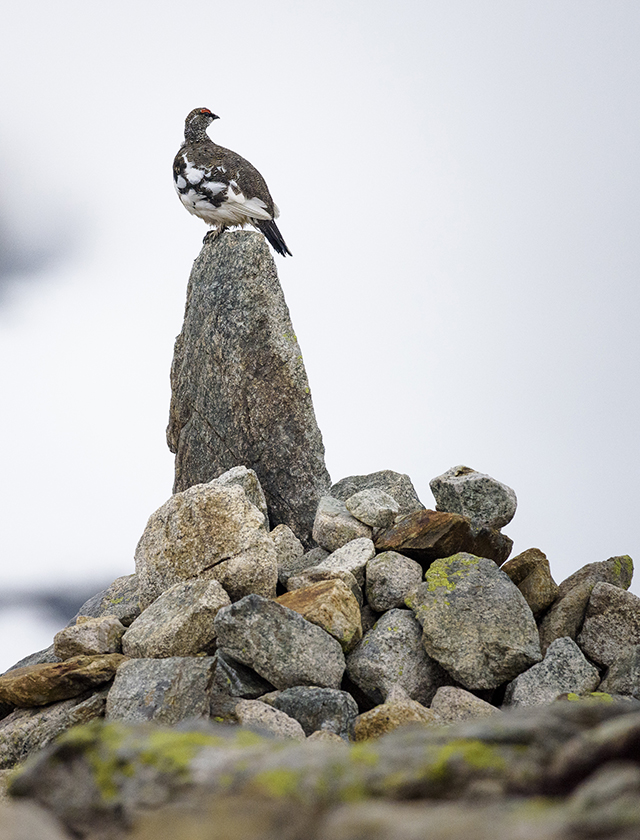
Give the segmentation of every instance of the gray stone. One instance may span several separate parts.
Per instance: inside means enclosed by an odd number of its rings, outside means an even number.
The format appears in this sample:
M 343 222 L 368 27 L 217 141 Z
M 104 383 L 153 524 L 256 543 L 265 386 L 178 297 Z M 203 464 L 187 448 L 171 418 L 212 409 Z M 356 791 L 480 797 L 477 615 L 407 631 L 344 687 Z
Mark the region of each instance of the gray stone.
M 241 486 L 250 502 L 258 508 L 264 517 L 265 526 L 268 528 L 269 520 L 268 508 L 265 496 L 255 471 L 242 465 L 231 468 L 212 481 L 220 486 L 237 485 Z
M 374 473 L 364 475 L 350 476 L 342 479 L 333 485 L 329 491 L 331 496 L 344 502 L 350 497 L 359 492 L 370 489 L 379 489 L 390 495 L 399 504 L 399 515 L 405 515 L 424 508 L 408 475 L 395 472 L 391 470 L 385 470 Z
M 382 613 L 373 610 L 369 604 L 365 604 L 361 610 L 361 619 L 363 631 L 363 635 L 373 628 L 373 627 L 380 617 L 381 617 Z
M 575 640 L 582 626 L 585 613 L 593 587 L 596 584 L 592 581 L 579 584 L 569 589 L 563 597 L 558 599 L 540 621 L 539 631 L 542 653 L 544 654 L 552 642 L 557 638 L 568 637 Z
M 640 644 L 640 598 L 614 585 L 607 583 L 597 583 L 593 588 L 586 611 L 582 630 L 577 641 L 583 652 L 594 661 L 603 665 L 610 665 L 617 659 L 621 652 L 634 646 Z
M 330 554 L 326 559 L 316 566 L 316 570 L 333 570 L 346 571 L 353 574 L 359 586 L 363 587 L 366 566 L 369 560 L 375 556 L 375 548 L 370 538 L 362 537 L 350 541 Z
M 391 609 L 403 607 L 405 598 L 408 592 L 422 581 L 422 568 L 419 563 L 394 551 L 387 551 L 379 554 L 370 559 L 366 566 L 366 592 L 367 600 L 372 609 L 378 612 L 384 612 Z
M 501 568 L 518 587 L 536 617 L 543 613 L 557 598 L 559 589 L 552 577 L 548 560 L 545 554 L 537 548 L 531 548 L 504 563 Z
M 599 671 L 587 661 L 577 645 L 572 639 L 565 637 L 553 641 L 547 650 L 544 660 L 534 665 L 516 678 L 507 687 L 504 700 L 505 706 L 529 706 L 550 703 L 563 693 L 584 694 L 595 690 L 601 681 Z
M 468 517 L 477 526 L 498 529 L 508 524 L 514 517 L 517 505 L 516 494 L 511 488 L 494 479 L 471 468 L 460 465 L 452 468 L 430 481 L 430 486 L 436 501 L 436 510 L 455 513 Z
M 120 667 L 107 698 L 106 719 L 130 723 L 153 721 L 170 726 L 186 719 L 209 717 L 210 693 L 215 665 L 214 657 L 172 657 L 163 659 L 131 659 Z
M 140 604 L 143 609 L 174 584 L 195 578 L 218 579 L 233 601 L 255 591 L 268 597 L 275 595 L 277 579 L 277 559 L 274 544 L 265 529 L 262 514 L 247 498 L 242 488 L 236 485 L 221 486 L 214 482 L 195 486 L 172 497 L 151 516 L 136 549 L 135 559 L 140 588 Z
M 317 685 L 323 687 L 339 688 L 345 666 L 345 660 L 339 643 L 325 631 L 304 619 L 298 613 L 272 601 L 257 595 L 249 595 L 236 603 L 219 611 L 215 620 L 218 647 L 223 653 L 250 667 L 278 689 L 282 689 L 297 685 Z
M 318 544 L 329 552 L 333 552 L 352 540 L 364 537 L 370 539 L 372 535 L 372 529 L 351 515 L 343 502 L 330 496 L 323 496 L 319 502 L 313 526 L 313 538 Z
M 137 574 L 118 577 L 110 586 L 93 596 L 84 603 L 74 618 L 70 621 L 68 626 L 74 625 L 79 615 L 97 618 L 105 615 L 114 616 L 125 626 L 129 626 L 140 613 L 139 600 L 139 587 Z
M 23 658 L 9 668 L 5 673 L 27 666 L 39 664 L 48 664 L 57 663 L 61 661 L 55 654 L 53 642 L 50 646 L 40 651 L 38 651 Z
M 388 493 L 377 488 L 373 488 L 360 491 L 349 497 L 345 502 L 346 507 L 352 515 L 365 524 L 375 528 L 391 526 L 399 512 L 399 505 Z
M 278 738 L 301 740 L 305 739 L 305 734 L 299 722 L 281 710 L 259 700 L 240 699 L 236 704 L 235 711 L 239 724 L 261 732 L 266 732 Z
M 304 547 L 290 528 L 286 525 L 280 524 L 269 534 L 273 542 L 276 552 L 278 575 L 278 579 L 281 585 L 285 586 L 289 577 L 306 567 Z
M 443 724 L 446 724 L 503 714 L 501 710 L 462 688 L 446 685 L 438 688 L 431 702 L 430 709 L 436 712 Z
M 489 560 L 461 552 L 452 557 L 436 560 L 427 571 L 424 582 L 414 589 L 405 600 L 423 626 L 423 644 L 427 653 L 436 660 L 464 687 L 470 689 L 491 689 L 513 678 L 541 659 L 537 626 L 528 604 L 513 582 Z
M 61 733 L 73 726 L 87 722 L 104 714 L 107 690 L 102 690 L 92 694 L 88 692 L 76 697 L 42 707 L 17 709 L 0 722 L 0 768 L 9 768 L 23 761 L 30 755 L 43 748 Z
M 349 693 L 339 690 L 327 688 L 297 686 L 285 690 L 270 693 L 262 697 L 262 701 L 269 704 L 282 711 L 299 722 L 307 736 L 319 730 L 331 732 L 348 741 L 352 737 L 355 720 L 358 715 L 358 707 Z
M 184 325 L 175 345 L 171 376 L 172 394 L 167 440 L 170 450 L 176 453 L 174 492 L 209 480 L 240 463 L 254 468 L 265 494 L 272 526 L 286 523 L 305 544 L 309 544 L 318 499 L 328 491 L 330 480 L 324 461 L 324 449 L 313 409 L 310 390 L 300 350 L 270 251 L 260 234 L 238 230 L 206 242 L 194 264 L 188 287 Z
M 446 727 L 430 725 L 402 727 L 377 740 L 354 745 L 309 740 L 286 743 L 245 733 L 241 728 L 186 722 L 179 727 L 134 726 L 97 721 L 66 735 L 26 765 L 11 785 L 12 795 L 30 798 L 48 808 L 77 836 L 134 837 L 138 840 L 191 840 L 217 833 L 219 837 L 291 840 L 317 836 L 325 816 L 353 799 L 372 809 L 382 800 L 405 804 L 412 811 L 425 805 L 465 812 L 472 807 L 478 824 L 494 829 L 491 806 L 502 793 L 511 819 L 511 834 L 501 833 L 498 839 L 557 840 L 577 836 L 569 833 L 523 833 L 521 813 L 547 814 L 554 801 L 540 800 L 540 794 L 559 797 L 605 762 L 637 755 L 640 715 L 622 714 L 617 704 L 584 701 L 517 710 Z M 229 822 L 228 815 L 244 815 L 257 801 L 287 806 L 272 820 Z M 386 721 L 381 713 L 369 730 L 378 734 L 388 725 L 402 720 L 400 704 L 388 704 Z M 569 747 L 573 757 L 563 768 L 574 775 L 555 776 L 555 757 Z M 205 800 L 208 807 L 229 809 L 207 811 L 207 821 L 197 828 L 189 817 Z M 144 835 L 137 830 L 146 813 L 160 816 Z M 399 835 L 410 840 L 432 836 L 428 823 L 421 824 L 419 833 Z M 311 818 L 309 824 L 290 826 L 303 809 Z M 477 838 L 472 822 L 466 831 L 448 836 Z M 376 838 L 371 824 L 354 837 Z M 416 710 L 437 724 L 433 710 Z M 400 832 L 379 835 L 394 840 Z M 171 822 L 171 802 L 178 808 Z M 404 704 L 404 723 L 410 709 Z M 604 836 L 623 837 L 612 832 Z M 485 832 L 486 840 L 496 836 Z
M 612 694 L 628 695 L 640 700 L 640 645 L 635 645 L 622 651 L 610 666 L 599 688 L 600 691 Z
M 633 575 L 633 560 L 627 555 L 610 558 L 604 561 L 587 564 L 571 575 L 559 585 L 558 598 L 564 598 L 567 593 L 575 587 L 585 583 L 594 584 L 598 582 L 605 582 L 619 587 L 626 590 L 630 586 Z
M 104 653 L 117 653 L 122 651 L 121 641 L 126 628 L 115 616 L 104 616 L 97 618 L 78 616 L 75 625 L 69 626 L 58 632 L 54 638 L 54 652 L 61 661 L 77 655 L 94 655 Z
M 247 699 L 256 699 L 273 690 L 273 686 L 250 668 L 217 650 L 216 655 L 216 663 L 212 688 L 213 693 L 225 694 L 234 697 L 239 697 Z
M 451 681 L 448 675 L 425 651 L 421 642 L 422 633 L 419 623 L 409 610 L 394 609 L 384 613 L 355 649 L 347 658 L 347 675 L 374 703 L 382 703 L 401 693 L 425 705 L 429 705 L 438 687 Z
M 362 590 L 353 574 L 347 571 L 331 568 L 320 568 L 314 566 L 306 569 L 288 578 L 287 583 L 287 591 L 293 591 L 307 587 L 322 581 L 335 580 L 340 580 L 344 582 L 353 594 L 360 606 L 363 604 L 363 597 Z
M 182 657 L 210 651 L 215 639 L 214 619 L 219 609 L 231 603 L 229 596 L 217 580 L 196 579 L 175 584 L 159 596 L 129 627 L 122 640 L 123 652 L 128 656 L 142 658 Z

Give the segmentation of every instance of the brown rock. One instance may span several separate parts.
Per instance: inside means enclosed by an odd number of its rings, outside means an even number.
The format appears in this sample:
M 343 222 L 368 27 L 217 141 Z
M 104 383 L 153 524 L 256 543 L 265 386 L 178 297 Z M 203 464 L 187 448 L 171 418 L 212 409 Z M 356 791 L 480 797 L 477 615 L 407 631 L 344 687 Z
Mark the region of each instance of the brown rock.
M 127 657 L 116 653 L 104 655 L 88 656 L 76 656 L 59 663 L 34 665 L 16 669 L 6 673 L 0 677 L 0 701 L 9 703 L 15 706 L 26 708 L 45 705 L 53 702 L 78 696 L 89 689 L 102 684 L 112 679 L 118 667 Z
M 433 726 L 440 724 L 440 718 L 435 712 L 410 699 L 406 698 L 390 701 L 379 705 L 357 717 L 355 725 L 355 741 L 362 741 L 373 738 L 377 738 L 403 725 L 419 723 Z
M 539 630 L 541 649 L 543 656 L 553 641 L 559 638 L 568 637 L 575 640 L 580 631 L 591 592 L 595 584 L 591 582 L 584 582 L 570 589 L 565 596 L 557 600 L 551 607 L 540 623 Z
M 436 559 L 448 557 L 460 552 L 466 552 L 493 560 L 499 565 L 508 558 L 512 545 L 512 540 L 498 531 L 488 528 L 473 527 L 469 519 L 458 514 L 428 510 L 420 510 L 403 517 L 396 521 L 395 525 L 378 533 L 375 537 L 374 543 L 377 551 L 396 551 L 426 565 Z
M 552 578 L 548 560 L 545 554 L 537 548 L 531 548 L 507 561 L 501 568 L 514 582 L 525 598 L 535 616 L 539 615 L 556 600 L 558 593 L 558 586 Z
M 320 627 L 333 636 L 340 644 L 345 652 L 350 651 L 362 638 L 362 627 L 358 602 L 347 585 L 342 580 L 334 579 L 319 582 L 305 588 L 293 590 L 278 597 L 276 601 L 301 615 L 308 621 Z

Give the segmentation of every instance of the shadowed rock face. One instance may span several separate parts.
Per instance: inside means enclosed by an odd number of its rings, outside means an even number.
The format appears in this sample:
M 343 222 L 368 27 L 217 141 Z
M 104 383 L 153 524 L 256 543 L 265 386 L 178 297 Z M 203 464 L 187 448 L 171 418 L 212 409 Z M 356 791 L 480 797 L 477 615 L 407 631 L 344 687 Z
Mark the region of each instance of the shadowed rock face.
M 265 493 L 272 527 L 284 522 L 308 546 L 318 499 L 329 490 L 330 480 L 324 461 L 324 447 L 314 413 L 307 376 L 272 257 L 261 235 L 241 231 L 226 234 L 204 245 L 190 276 L 183 329 L 176 341 L 171 375 L 172 395 L 167 440 L 176 457 L 174 493 L 208 481 L 239 464 L 255 470 Z

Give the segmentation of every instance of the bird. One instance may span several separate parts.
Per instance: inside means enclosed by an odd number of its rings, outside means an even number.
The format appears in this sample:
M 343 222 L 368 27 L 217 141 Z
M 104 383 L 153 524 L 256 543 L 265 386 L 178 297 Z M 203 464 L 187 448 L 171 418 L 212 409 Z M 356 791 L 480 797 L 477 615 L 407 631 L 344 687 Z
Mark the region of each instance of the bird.
M 182 203 L 190 213 L 202 219 L 214 228 L 205 237 L 205 242 L 216 238 L 228 227 L 251 225 L 263 234 L 277 253 L 283 256 L 292 256 L 275 222 L 279 211 L 262 176 L 253 165 L 236 153 L 214 143 L 207 134 L 207 127 L 219 117 L 207 108 L 196 108 L 189 113 L 185 121 L 184 140 L 175 157 L 173 165 L 174 186 Z

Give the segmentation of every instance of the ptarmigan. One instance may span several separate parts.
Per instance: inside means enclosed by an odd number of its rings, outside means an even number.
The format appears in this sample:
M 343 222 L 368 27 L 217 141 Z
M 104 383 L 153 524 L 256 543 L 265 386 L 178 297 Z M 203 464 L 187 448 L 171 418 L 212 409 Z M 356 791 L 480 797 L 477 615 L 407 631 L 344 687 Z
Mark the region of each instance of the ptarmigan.
M 207 108 L 197 108 L 190 112 L 185 121 L 185 139 L 176 156 L 173 165 L 174 184 L 180 198 L 187 210 L 215 228 L 215 237 L 228 227 L 251 225 L 264 234 L 276 252 L 284 256 L 291 254 L 274 220 L 279 212 L 260 173 L 247 161 L 234 152 L 213 143 L 206 133 L 208 126 L 218 117 Z

